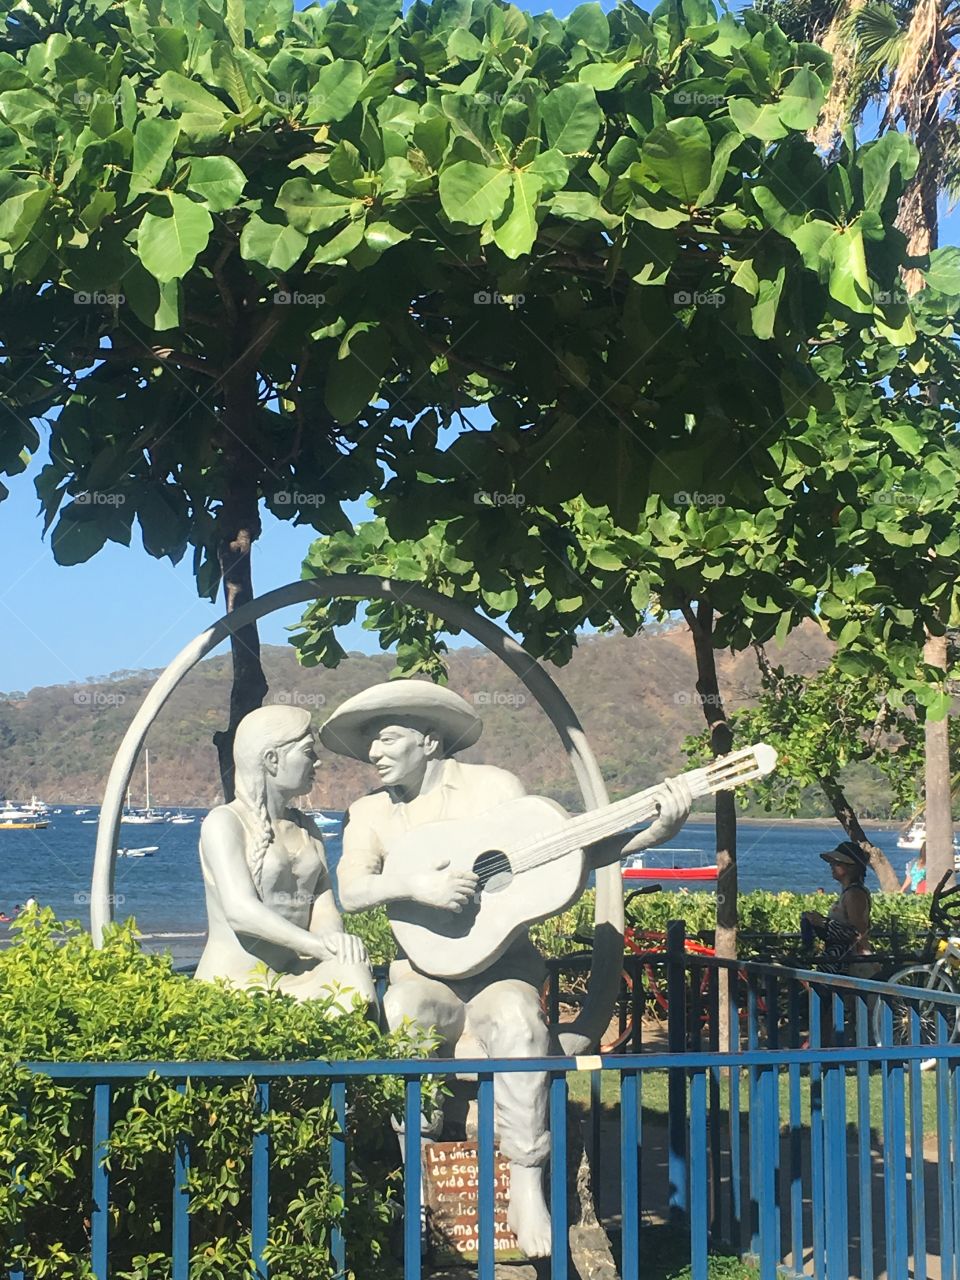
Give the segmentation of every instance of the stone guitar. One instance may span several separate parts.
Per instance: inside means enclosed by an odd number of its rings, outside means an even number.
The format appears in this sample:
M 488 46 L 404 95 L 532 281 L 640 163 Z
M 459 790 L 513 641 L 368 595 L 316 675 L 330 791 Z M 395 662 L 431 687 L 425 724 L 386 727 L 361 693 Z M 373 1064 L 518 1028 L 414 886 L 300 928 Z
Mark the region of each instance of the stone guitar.
M 567 908 L 581 895 L 589 870 L 583 847 L 656 817 L 658 787 L 652 787 L 601 809 L 571 817 L 553 800 L 532 795 L 512 800 L 478 819 L 436 822 L 419 827 L 392 844 L 386 853 L 391 870 L 412 879 L 426 868 L 472 871 L 479 877 L 477 894 L 459 913 L 405 899 L 388 902 L 387 911 L 397 941 L 413 965 L 438 978 L 461 979 L 483 971 L 501 955 L 522 930 Z M 769 774 L 776 766 L 777 752 L 761 742 L 681 775 L 693 798 L 733 788 Z

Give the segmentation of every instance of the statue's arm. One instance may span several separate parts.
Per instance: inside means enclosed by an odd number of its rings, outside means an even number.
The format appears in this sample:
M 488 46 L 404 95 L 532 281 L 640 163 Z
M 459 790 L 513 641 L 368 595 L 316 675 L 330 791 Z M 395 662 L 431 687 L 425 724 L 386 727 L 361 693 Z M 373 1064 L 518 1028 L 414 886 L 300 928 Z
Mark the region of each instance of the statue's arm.
M 201 827 L 200 842 L 205 867 L 214 880 L 226 920 L 234 931 L 260 938 L 298 954 L 328 960 L 332 951 L 313 933 L 299 927 L 265 905 L 257 892 L 251 876 L 244 850 L 245 831 L 239 821 L 224 805 L 210 812 Z
M 691 802 L 689 788 L 682 778 L 666 779 L 657 790 L 658 816 L 648 827 L 632 836 L 625 844 L 623 834 L 615 835 L 589 846 L 586 851 L 588 862 L 593 870 L 619 861 L 628 854 L 646 849 L 666 842 L 675 837 L 688 818 Z
M 410 886 L 401 884 L 385 865 L 383 850 L 372 827 L 360 817 L 348 817 L 343 834 L 343 851 L 336 872 L 341 904 L 347 912 L 368 910 L 381 905 L 410 897 Z

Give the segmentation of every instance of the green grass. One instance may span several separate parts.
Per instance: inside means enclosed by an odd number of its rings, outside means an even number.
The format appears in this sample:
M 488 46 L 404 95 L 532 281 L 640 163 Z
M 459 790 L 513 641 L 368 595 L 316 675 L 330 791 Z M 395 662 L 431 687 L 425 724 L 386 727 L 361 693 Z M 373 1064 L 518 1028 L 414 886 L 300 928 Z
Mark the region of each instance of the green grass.
M 641 1083 L 641 1101 L 643 1117 L 665 1123 L 668 1111 L 667 1073 L 663 1071 L 643 1072 Z M 935 1071 L 921 1075 L 923 1129 L 924 1135 L 936 1133 L 938 1126 Z M 883 1117 L 882 1080 L 879 1072 L 873 1071 L 868 1079 L 870 1125 L 872 1129 L 881 1130 Z M 619 1080 L 616 1072 L 606 1071 L 602 1078 L 601 1101 L 605 1115 L 614 1118 L 619 1114 Z M 590 1099 L 590 1072 L 579 1072 L 568 1075 L 569 1098 L 574 1105 L 586 1110 Z M 858 1080 L 849 1069 L 846 1076 L 846 1120 L 849 1125 L 859 1124 L 858 1101 Z M 800 1082 L 800 1117 L 802 1126 L 810 1123 L 811 1082 L 807 1073 L 802 1072 Z M 781 1071 L 779 1081 L 779 1108 L 782 1127 L 786 1128 L 789 1111 L 789 1081 Z M 729 1106 L 729 1072 L 723 1071 L 720 1084 L 720 1106 L 725 1112 Z M 740 1110 L 744 1115 L 748 1108 L 748 1079 L 746 1070 L 742 1070 L 740 1078 Z M 906 1113 L 909 1121 L 911 1104 L 911 1089 L 908 1075 L 906 1086 Z

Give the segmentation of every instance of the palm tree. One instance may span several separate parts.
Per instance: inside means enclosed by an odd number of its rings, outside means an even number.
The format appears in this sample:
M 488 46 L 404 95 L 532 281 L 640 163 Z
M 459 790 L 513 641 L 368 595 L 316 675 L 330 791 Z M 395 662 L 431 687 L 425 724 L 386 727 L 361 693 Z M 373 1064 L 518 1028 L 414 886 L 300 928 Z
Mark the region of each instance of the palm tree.
M 847 126 L 860 127 L 877 112 L 879 132 L 900 128 L 916 143 L 919 159 L 917 171 L 901 198 L 896 225 L 906 234 L 909 256 L 921 260 L 938 246 L 939 219 L 938 202 L 941 191 L 956 199 L 960 193 L 960 0 L 756 0 L 756 7 L 774 16 L 791 38 L 817 41 L 834 56 L 834 79 L 813 139 L 825 150 L 835 147 Z M 948 720 L 925 724 L 925 800 L 930 876 L 934 882 L 954 866 L 953 853 Z M 928 633 L 923 656 L 928 665 L 947 672 L 947 636 Z M 905 272 L 904 284 L 910 293 L 924 286 L 922 267 Z M 930 386 L 926 393 L 935 401 L 938 388 Z

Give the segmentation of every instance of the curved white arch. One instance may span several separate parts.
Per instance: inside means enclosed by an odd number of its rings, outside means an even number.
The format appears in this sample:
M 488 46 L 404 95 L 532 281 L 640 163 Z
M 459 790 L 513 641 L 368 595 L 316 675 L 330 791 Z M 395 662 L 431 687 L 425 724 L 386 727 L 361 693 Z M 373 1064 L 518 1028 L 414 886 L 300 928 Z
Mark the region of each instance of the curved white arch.
M 576 714 L 548 673 L 503 629 L 462 604 L 412 583 L 357 574 L 341 574 L 291 583 L 255 599 L 226 616 L 185 646 L 159 677 L 125 733 L 110 770 L 100 814 L 91 891 L 91 930 L 96 947 L 101 945 L 104 927 L 111 922 L 117 845 L 123 801 L 140 750 L 150 726 L 177 685 L 194 666 L 235 631 L 282 608 L 316 599 L 348 598 L 393 600 L 431 613 L 471 635 L 504 662 L 524 684 L 556 728 L 575 774 L 587 809 L 608 804 L 606 789 L 598 766 Z M 597 872 L 594 954 L 587 1000 L 578 1018 L 560 1033 L 564 1052 L 579 1053 L 595 1047 L 607 1025 L 616 997 L 622 965 L 624 912 L 620 866 L 616 863 Z

